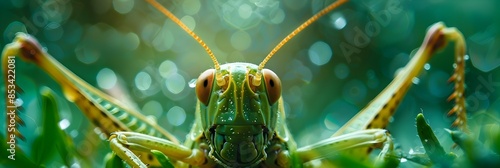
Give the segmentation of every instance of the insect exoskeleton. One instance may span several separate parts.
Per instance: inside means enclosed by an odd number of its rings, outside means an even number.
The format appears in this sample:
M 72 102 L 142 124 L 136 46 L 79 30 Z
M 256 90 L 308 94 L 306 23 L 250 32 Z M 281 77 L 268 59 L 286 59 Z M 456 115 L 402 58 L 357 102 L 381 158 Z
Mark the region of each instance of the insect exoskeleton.
M 281 84 L 280 80 L 274 72 L 268 69 L 258 70 L 258 66 L 250 63 L 230 63 L 221 65 L 220 70 L 211 69 L 207 70 L 199 76 L 196 86 L 196 92 L 197 96 L 200 101 L 199 105 L 201 118 L 201 122 L 206 140 L 209 144 L 210 150 L 209 156 L 220 164 L 232 167 L 243 167 L 256 165 L 266 159 L 267 155 L 265 150 L 272 142 L 275 137 L 277 120 L 280 110 L 278 101 L 281 97 Z M 261 73 L 263 77 L 263 81 L 254 83 L 257 73 Z M 220 83 L 215 81 L 218 72 L 224 82 Z

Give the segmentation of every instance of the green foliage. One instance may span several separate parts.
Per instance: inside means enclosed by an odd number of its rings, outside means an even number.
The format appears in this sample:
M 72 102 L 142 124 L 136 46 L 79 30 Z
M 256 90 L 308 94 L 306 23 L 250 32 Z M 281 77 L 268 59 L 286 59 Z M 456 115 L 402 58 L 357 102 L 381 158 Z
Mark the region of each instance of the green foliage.
M 473 136 L 473 133 L 467 133 L 456 130 L 450 130 L 446 129 L 450 134 L 451 138 L 462 150 L 464 154 L 458 156 L 453 153 L 446 153 L 444 149 L 435 135 L 433 130 L 427 123 L 423 115 L 424 114 L 418 114 L 416 118 L 417 127 L 417 131 L 426 153 L 424 154 L 418 153 L 405 156 L 406 159 L 425 166 L 440 167 L 500 167 L 500 156 L 495 151 L 495 145 L 486 146 Z M 494 126 L 498 126 L 498 124 L 489 125 L 490 132 L 488 132 L 486 141 L 490 142 L 493 141 L 497 145 L 499 141 L 495 141 L 499 132 L 495 132 Z
M 155 156 L 162 166 L 164 168 L 174 168 L 174 167 L 170 161 L 167 156 L 166 156 L 161 152 L 157 150 L 151 150 L 151 153 Z
M 453 162 L 456 157 L 453 153 L 447 154 L 436 137 L 433 131 L 430 126 L 429 126 L 425 120 L 424 116 L 421 112 L 420 114 L 418 114 L 416 118 L 417 130 L 418 134 L 426 152 L 433 164 L 445 167 L 449 167 Z
M 113 152 L 111 152 L 106 155 L 104 161 L 105 159 L 105 167 L 108 168 L 123 168 L 125 167 L 124 162 Z
M 4 137 L 2 133 L 2 136 L 0 136 L 0 146 L 0 155 L 3 157 L 0 157 L 0 165 L 4 165 L 8 167 L 37 167 L 37 163 L 36 165 L 21 149 L 16 147 L 15 160 L 11 160 L 3 156 L 7 156 L 10 155 L 9 151 L 8 151 L 4 149 L 8 149 L 8 146 L 7 146 L 5 137 Z
M 31 150 L 31 157 L 27 156 L 23 150 L 18 148 L 16 150 L 16 161 L 9 160 L 5 157 L 0 158 L 0 162 L 4 165 L 15 167 L 51 167 L 70 166 L 75 163 L 84 164 L 76 151 L 75 146 L 72 140 L 64 131 L 59 128 L 58 124 L 60 120 L 59 112 L 53 91 L 46 87 L 41 89 L 41 99 L 42 115 L 41 133 L 33 142 Z M 1 150 L 3 156 L 7 156 L 6 150 Z M 7 148 L 5 143 L 2 143 L 2 149 Z M 4 142 L 4 137 L 1 137 L 0 141 Z
M 459 147 L 463 150 L 468 160 L 469 164 L 473 167 L 500 167 L 500 157 L 498 154 L 487 148 L 480 142 L 472 136 L 463 132 L 459 131 L 449 131 L 454 142 L 456 142 Z

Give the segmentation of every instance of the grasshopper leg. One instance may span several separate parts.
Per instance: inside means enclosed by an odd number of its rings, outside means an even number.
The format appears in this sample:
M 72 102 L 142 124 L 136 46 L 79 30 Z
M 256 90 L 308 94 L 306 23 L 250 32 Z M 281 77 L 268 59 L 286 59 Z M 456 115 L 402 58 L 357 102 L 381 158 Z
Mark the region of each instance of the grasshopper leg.
M 425 39 L 418 50 L 407 65 L 403 67 L 387 87 L 380 93 L 364 108 L 339 129 L 332 137 L 366 129 L 371 129 L 386 128 L 389 123 L 389 120 L 395 112 L 412 83 L 412 79 L 420 73 L 424 66 L 432 56 L 447 46 L 448 42 L 454 42 L 455 47 L 454 64 L 455 70 L 448 82 L 454 82 L 455 86 L 452 94 L 448 99 L 448 101 L 454 100 L 455 105 L 448 113 L 449 116 L 456 114 L 456 119 L 451 125 L 467 132 L 467 121 L 464 92 L 465 88 L 464 80 L 465 76 L 465 43 L 463 35 L 455 28 L 446 27 L 443 23 L 439 22 L 429 27 Z M 352 155 L 359 156 L 368 156 L 371 151 L 369 148 L 357 148 L 349 151 Z
M 378 145 L 387 141 L 390 137 L 386 130 L 382 129 L 369 129 L 367 130 L 363 130 L 350 133 L 339 136 L 329 138 L 314 144 L 308 146 L 302 147 L 297 150 L 297 154 L 302 161 L 305 162 L 328 157 L 332 156 L 344 150 L 360 147 L 369 147 L 374 145 Z
M 208 163 L 204 153 L 197 149 L 191 149 L 181 145 L 172 142 L 168 140 L 144 134 L 133 132 L 116 132 L 111 135 L 109 139 L 112 150 L 117 153 L 117 155 L 129 164 L 129 165 L 139 167 L 143 167 L 147 166 L 131 151 L 146 151 L 157 150 L 161 152 L 168 157 L 195 166 L 202 166 Z
M 4 75 L 4 82 L 7 83 L 7 64 L 9 60 L 14 57 L 20 57 L 23 61 L 34 63 L 52 77 L 55 81 L 59 83 L 66 98 L 80 108 L 82 113 L 97 127 L 101 130 L 106 137 L 109 137 L 112 132 L 121 131 L 138 132 L 166 139 L 175 144 L 180 144 L 178 140 L 170 133 L 155 122 L 149 119 L 136 109 L 128 106 L 115 98 L 108 95 L 84 81 L 52 57 L 40 44 L 34 37 L 24 33 L 17 33 L 14 41 L 6 46 L 2 53 L 2 71 Z M 142 161 L 157 167 L 158 163 L 156 159 L 150 159 L 152 155 L 142 152 L 135 152 L 135 156 L 140 156 Z M 17 137 L 22 137 L 22 135 L 17 129 L 14 133 Z M 22 123 L 22 119 L 16 114 L 16 120 Z M 20 89 L 16 84 L 16 89 Z

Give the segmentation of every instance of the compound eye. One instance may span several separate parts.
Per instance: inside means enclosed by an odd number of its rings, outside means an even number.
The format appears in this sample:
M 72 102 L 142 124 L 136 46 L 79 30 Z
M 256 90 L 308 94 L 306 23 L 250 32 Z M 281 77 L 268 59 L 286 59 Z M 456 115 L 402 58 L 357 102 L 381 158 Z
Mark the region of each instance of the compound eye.
M 269 102 L 272 106 L 281 96 L 281 82 L 277 75 L 272 71 L 268 69 L 263 69 L 262 72 L 264 77 L 265 85 L 267 92 Z
M 213 69 L 209 69 L 205 71 L 198 77 L 198 78 L 196 82 L 196 94 L 198 98 L 198 100 L 202 102 L 203 104 L 208 105 L 212 87 L 213 81 L 215 74 L 215 70 Z

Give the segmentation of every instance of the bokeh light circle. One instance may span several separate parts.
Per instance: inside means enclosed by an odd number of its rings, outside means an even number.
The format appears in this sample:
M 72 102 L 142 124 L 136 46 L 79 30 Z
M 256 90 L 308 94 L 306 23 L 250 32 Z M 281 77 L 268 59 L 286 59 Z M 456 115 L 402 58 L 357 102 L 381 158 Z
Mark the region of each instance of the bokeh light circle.
M 117 83 L 117 77 L 113 70 L 112 70 L 108 68 L 102 68 L 98 73 L 96 77 L 98 86 L 104 89 L 110 89 L 114 87 Z
M 168 121 L 171 125 L 178 126 L 182 125 L 185 121 L 186 117 L 186 113 L 184 109 L 178 106 L 173 106 L 175 107 L 170 108 L 166 115 Z
M 322 41 L 317 41 L 309 48 L 308 53 L 310 61 L 316 65 L 320 66 L 325 64 L 329 62 L 332 56 L 332 51 L 329 45 L 326 43 Z

